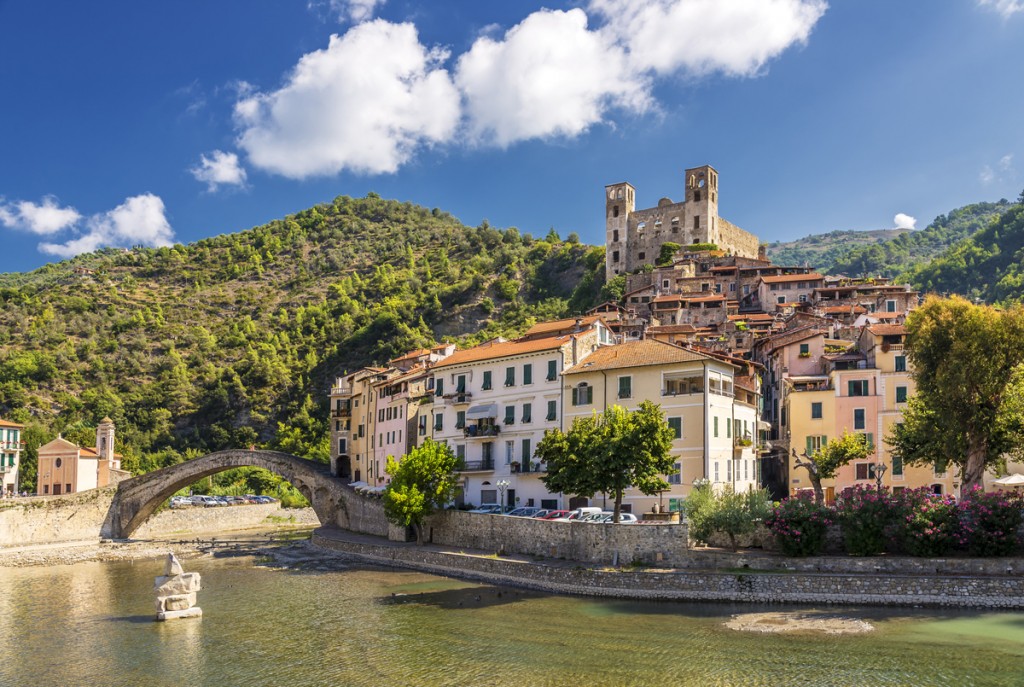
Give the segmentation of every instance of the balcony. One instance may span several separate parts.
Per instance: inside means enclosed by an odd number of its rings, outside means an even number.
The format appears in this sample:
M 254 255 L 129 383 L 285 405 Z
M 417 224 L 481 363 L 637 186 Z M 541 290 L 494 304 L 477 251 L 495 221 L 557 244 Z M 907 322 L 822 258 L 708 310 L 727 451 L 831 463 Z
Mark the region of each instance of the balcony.
M 494 467 L 494 463 L 493 459 L 481 459 L 483 460 L 469 461 L 464 461 L 459 470 L 461 472 L 472 472 L 493 471 Z
M 538 462 L 523 464 L 518 463 L 520 462 L 513 462 L 510 466 L 512 473 L 526 474 L 531 473 L 546 473 L 546 466 L 542 463 Z
M 460 393 L 445 394 L 443 397 L 445 405 L 462 405 L 469 404 L 473 394 L 466 392 L 458 392 Z
M 464 428 L 464 436 L 471 438 L 493 437 L 498 435 L 501 431 L 501 427 L 497 425 L 489 426 L 471 425 Z
M 337 418 L 347 418 L 351 417 L 351 407 L 344 407 L 338 408 L 336 407 L 331 409 L 331 417 L 336 419 Z
M 349 386 L 335 386 L 330 388 L 330 396 L 350 396 L 352 393 L 352 388 Z

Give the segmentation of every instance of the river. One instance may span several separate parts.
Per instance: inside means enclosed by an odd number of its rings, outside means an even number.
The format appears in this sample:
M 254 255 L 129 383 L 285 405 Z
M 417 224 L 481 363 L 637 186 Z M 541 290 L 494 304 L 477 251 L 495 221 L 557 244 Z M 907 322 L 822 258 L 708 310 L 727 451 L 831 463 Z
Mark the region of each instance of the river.
M 481 585 L 422 574 L 355 565 L 331 569 L 286 569 L 266 567 L 253 557 L 207 558 L 184 561 L 185 569 L 203 574 L 202 619 L 158 623 L 153 620 L 152 578 L 162 573 L 162 561 L 91 562 L 49 567 L 0 569 L 0 686 L 134 686 L 335 685 L 574 686 L 679 685 L 721 686 L 1024 685 L 1024 613 L 957 612 L 905 609 L 831 609 L 836 614 L 870 620 L 876 631 L 854 636 L 749 634 L 727 629 L 724 624 L 732 615 L 780 607 L 637 602 L 565 597 Z

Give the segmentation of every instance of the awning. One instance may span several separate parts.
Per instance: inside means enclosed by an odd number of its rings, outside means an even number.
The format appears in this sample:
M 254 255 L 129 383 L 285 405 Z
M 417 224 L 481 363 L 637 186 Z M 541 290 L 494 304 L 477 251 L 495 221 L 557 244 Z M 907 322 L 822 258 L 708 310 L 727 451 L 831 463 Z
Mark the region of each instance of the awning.
M 482 404 L 470 407 L 467 412 L 466 417 L 467 420 L 494 419 L 498 417 L 498 405 L 495 403 L 491 403 L 487 404 Z
M 994 479 L 993 484 L 1001 486 L 1024 486 L 1024 474 L 1015 473 L 995 480 Z

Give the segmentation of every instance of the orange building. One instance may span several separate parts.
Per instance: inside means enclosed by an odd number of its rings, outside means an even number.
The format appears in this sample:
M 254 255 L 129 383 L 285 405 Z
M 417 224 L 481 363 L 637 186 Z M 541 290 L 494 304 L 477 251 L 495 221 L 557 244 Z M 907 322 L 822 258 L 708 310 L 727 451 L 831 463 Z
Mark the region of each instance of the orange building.
M 114 423 L 106 416 L 97 427 L 95 447 L 81 447 L 59 436 L 38 449 L 37 495 L 61 495 L 106 486 L 131 475 L 120 469 L 121 455 L 114 452 Z

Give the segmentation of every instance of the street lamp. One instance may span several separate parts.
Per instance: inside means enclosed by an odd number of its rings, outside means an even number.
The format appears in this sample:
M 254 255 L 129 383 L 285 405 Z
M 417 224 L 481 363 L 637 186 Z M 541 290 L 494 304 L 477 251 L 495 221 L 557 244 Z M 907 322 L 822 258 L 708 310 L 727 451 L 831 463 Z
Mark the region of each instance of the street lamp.
M 882 487 L 883 476 L 886 471 L 888 467 L 885 463 L 879 462 L 875 464 L 875 476 L 877 488 L 878 493 L 882 491 L 883 485 Z
M 496 485 L 499 492 L 499 503 L 501 507 L 501 513 L 504 514 L 505 512 L 505 500 L 504 496 L 507 488 L 510 486 L 510 482 L 507 480 L 502 479 L 502 480 L 497 481 Z

